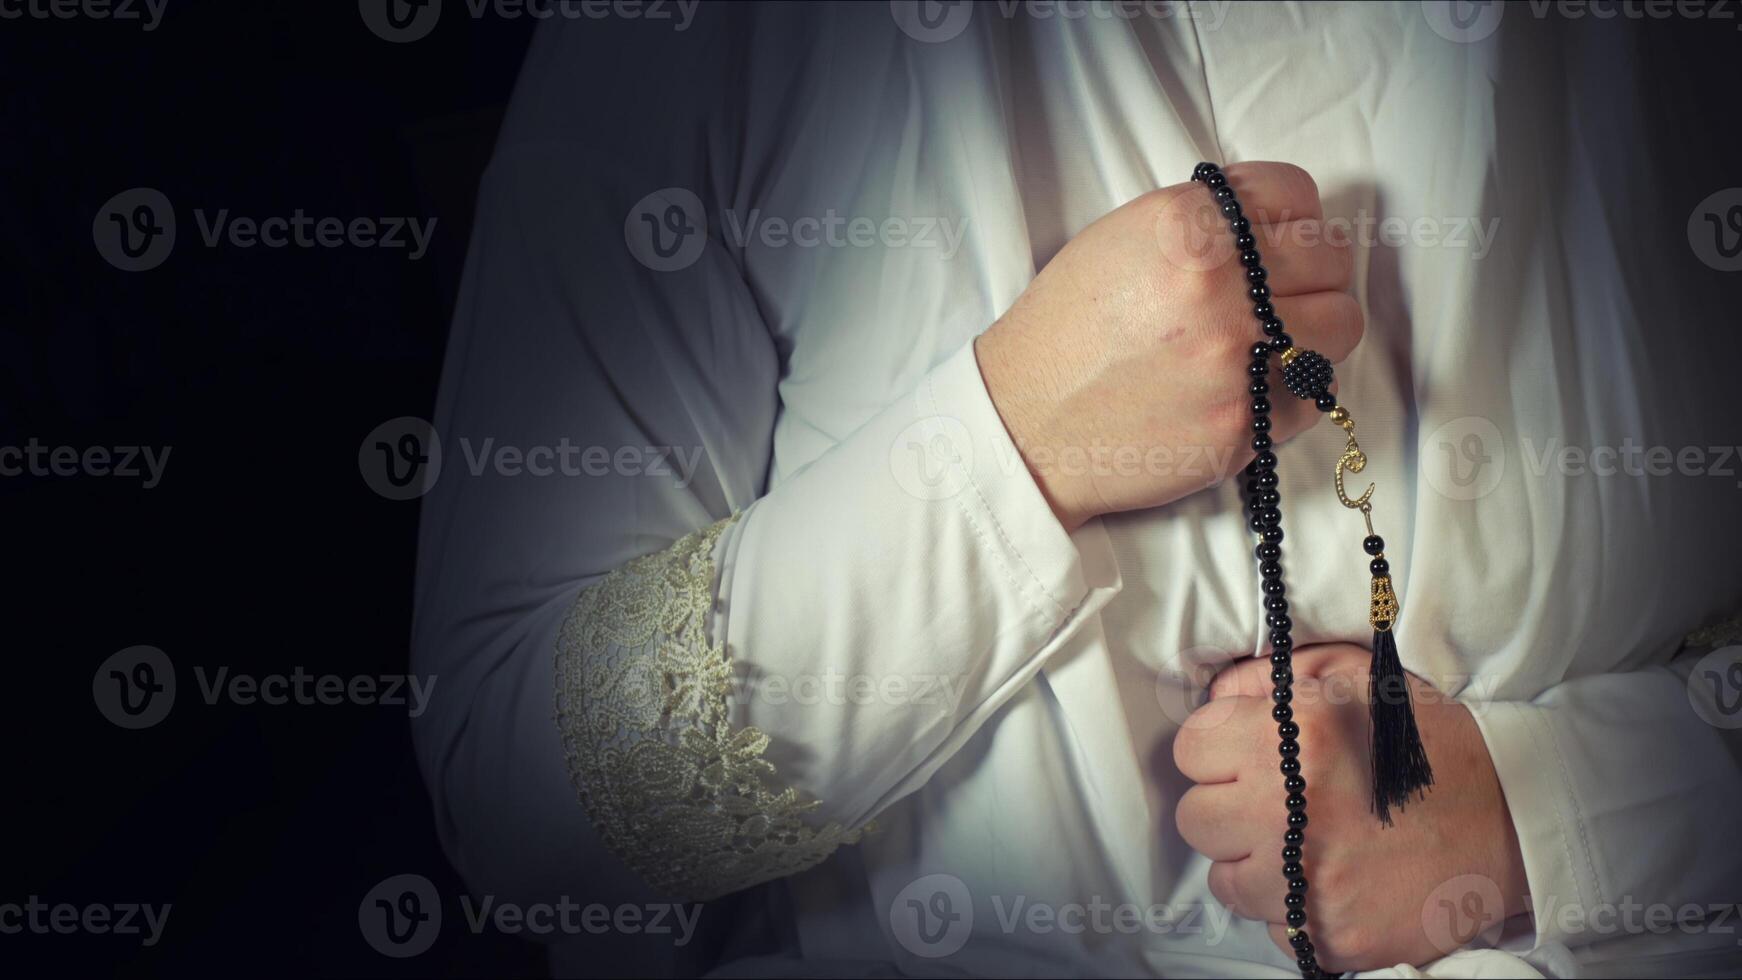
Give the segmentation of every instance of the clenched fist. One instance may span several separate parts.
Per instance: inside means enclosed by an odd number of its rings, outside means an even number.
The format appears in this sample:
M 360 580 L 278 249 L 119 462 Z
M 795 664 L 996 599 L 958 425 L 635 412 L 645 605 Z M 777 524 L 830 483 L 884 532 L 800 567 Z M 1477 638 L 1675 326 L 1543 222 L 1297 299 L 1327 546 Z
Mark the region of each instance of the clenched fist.
M 1008 312 L 975 345 L 988 393 L 1058 520 L 1071 529 L 1100 514 L 1159 506 L 1221 481 L 1252 459 L 1248 367 L 1253 343 L 1264 339 L 1232 233 L 1206 186 L 1189 181 L 1143 195 L 1107 214 L 1079 233 L 1048 263 Z M 1296 344 L 1341 362 L 1359 341 L 1363 327 L 1361 308 L 1347 292 L 1352 276 L 1351 250 L 1320 233 L 1323 217 L 1317 186 L 1304 170 L 1281 163 L 1242 163 L 1226 167 L 1268 274 L 1269 318 L 1280 319 Z M 1314 406 L 1285 395 L 1274 399 L 1271 436 L 1278 445 L 1317 421 Z
M 1463 876 L 1478 876 L 1497 885 L 1501 910 L 1490 910 L 1495 921 L 1525 911 L 1527 886 L 1517 837 L 1486 744 L 1469 710 L 1412 675 L 1409 679 L 1419 729 L 1436 777 L 1426 796 L 1392 812 L 1394 826 L 1383 828 L 1370 810 L 1368 683 L 1369 650 L 1352 644 L 1323 644 L 1294 651 L 1293 721 L 1300 726 L 1300 757 L 1310 815 L 1300 860 L 1311 886 L 1306 897 L 1308 927 L 1321 966 L 1336 973 L 1436 960 L 1470 938 L 1425 926 L 1437 888 Z M 1282 873 L 1286 812 L 1272 708 L 1269 658 L 1253 658 L 1225 669 L 1212 683 L 1209 702 L 1188 718 L 1174 741 L 1174 758 L 1182 773 L 1196 783 L 1177 804 L 1176 823 L 1185 842 L 1211 859 L 1211 892 L 1238 916 L 1269 922 L 1272 936 L 1286 952 L 1286 881 Z

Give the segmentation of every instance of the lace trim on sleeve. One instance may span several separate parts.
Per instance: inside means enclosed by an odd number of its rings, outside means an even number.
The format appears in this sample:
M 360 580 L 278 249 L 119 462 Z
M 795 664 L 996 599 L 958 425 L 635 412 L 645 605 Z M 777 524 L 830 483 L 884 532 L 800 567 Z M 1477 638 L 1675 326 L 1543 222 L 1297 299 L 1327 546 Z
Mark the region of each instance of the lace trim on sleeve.
M 817 828 L 802 818 L 819 805 L 778 784 L 776 768 L 761 757 L 771 740 L 757 728 L 730 729 L 731 668 L 722 644 L 710 642 L 707 617 L 713 605 L 714 547 L 736 515 L 682 538 L 666 550 L 632 560 L 581 594 L 560 631 L 555 660 L 556 715 L 571 776 L 582 805 L 607 845 L 653 888 L 700 902 L 810 868 L 860 835 L 833 822 Z

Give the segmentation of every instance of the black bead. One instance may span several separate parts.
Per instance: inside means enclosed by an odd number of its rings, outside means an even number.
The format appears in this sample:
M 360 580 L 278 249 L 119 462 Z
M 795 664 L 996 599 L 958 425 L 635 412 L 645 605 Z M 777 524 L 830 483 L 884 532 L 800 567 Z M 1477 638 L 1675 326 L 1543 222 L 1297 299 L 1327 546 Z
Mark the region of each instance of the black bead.
M 1284 685 L 1291 684 L 1293 680 L 1292 670 L 1287 667 L 1277 667 L 1272 670 L 1270 677 L 1273 685 Z M 1293 723 L 1284 723 L 1292 726 Z M 1298 735 L 1298 728 L 1296 732 Z
M 1250 221 L 1243 217 L 1230 222 L 1230 229 L 1237 235 L 1245 234 L 1250 231 Z
M 1278 506 L 1280 502 L 1280 494 L 1274 490 L 1259 489 L 1256 494 L 1255 499 L 1258 502 L 1259 506 L 1272 507 Z
M 1303 843 L 1304 839 L 1304 832 L 1296 828 L 1292 828 L 1284 833 L 1284 838 L 1285 844 L 1297 847 Z M 1292 771 L 1285 765 L 1282 771 L 1286 774 L 1291 774 L 1299 771 L 1298 761 Z
M 1283 367 L 1283 379 L 1286 387 L 1299 398 L 1314 398 L 1327 391 L 1333 380 L 1334 372 L 1329 360 L 1315 351 L 1304 351 Z
M 1252 424 L 1252 428 L 1254 432 L 1269 432 L 1273 424 L 1266 413 L 1265 415 L 1255 415 Z M 1274 477 L 1273 473 L 1262 474 Z M 1274 485 L 1274 479 L 1271 484 Z
M 1279 724 L 1278 731 L 1279 738 L 1296 739 L 1299 734 L 1299 726 L 1290 720 Z
M 1272 709 L 1272 717 L 1279 722 L 1289 720 L 1292 716 L 1292 706 L 1284 704 L 1275 704 Z
M 1259 284 L 1264 283 L 1267 279 L 1267 270 L 1261 265 L 1248 268 L 1245 275 L 1249 283 Z
M 1256 267 L 1261 264 L 1261 255 L 1256 251 L 1248 248 L 1240 253 L 1240 260 L 1243 265 L 1249 268 Z M 1249 236 L 1240 236 L 1243 237 L 1251 237 Z
M 1275 468 L 1277 459 L 1273 452 L 1265 451 L 1258 454 L 1255 458 L 1254 463 L 1262 470 L 1271 470 Z M 1260 400 L 1254 400 L 1254 411 L 1258 409 L 1257 402 Z M 1268 410 L 1268 402 L 1265 402 L 1265 409 Z
M 1291 663 L 1291 656 L 1286 653 L 1272 653 L 1269 658 L 1271 663 L 1274 668 L 1288 668 Z M 1273 708 L 1273 717 L 1277 711 Z M 1276 719 L 1280 722 L 1288 719 Z M 1276 708 L 1285 707 L 1278 705 Z M 1292 714 L 1292 708 L 1289 713 Z
M 1248 289 L 1248 296 L 1255 301 L 1265 301 L 1269 299 L 1271 295 L 1270 289 L 1266 286 L 1261 284 L 1252 286 Z
M 1273 649 L 1279 652 L 1291 652 L 1293 643 L 1291 636 L 1285 632 L 1274 631 L 1268 636 Z
M 1262 533 L 1261 537 L 1264 542 L 1271 543 L 1279 543 L 1285 538 L 1281 526 L 1268 528 Z
M 1292 947 L 1298 950 L 1307 945 L 1310 941 L 1307 933 L 1303 930 L 1299 930 L 1293 935 L 1289 937 L 1289 942 Z
M 1290 878 L 1299 877 L 1303 875 L 1304 871 L 1301 865 L 1295 861 L 1285 861 L 1282 870 L 1283 877 Z
M 1289 630 L 1292 626 L 1292 621 L 1285 613 L 1271 613 L 1266 616 L 1267 625 L 1274 630 Z
M 1205 183 L 1212 188 L 1218 188 L 1226 186 L 1227 182 L 1225 176 L 1219 172 L 1212 172 L 1206 176 Z
M 1285 329 L 1283 321 L 1273 317 L 1262 321 L 1261 328 L 1267 336 L 1275 337 L 1283 334 Z
M 1326 392 L 1317 396 L 1315 403 L 1316 407 L 1322 412 L 1329 412 L 1337 407 L 1337 400 L 1335 395 L 1329 392 Z
M 1235 247 L 1242 251 L 1251 250 L 1256 243 L 1255 237 L 1249 234 L 1242 234 L 1236 235 L 1235 242 Z
M 1263 528 L 1273 527 L 1280 523 L 1281 517 L 1279 508 L 1270 507 L 1268 508 L 1260 508 L 1255 513 L 1256 517 L 1260 519 Z
M 1388 574 L 1389 570 L 1389 564 L 1387 560 L 1382 558 L 1374 558 L 1370 563 L 1370 571 L 1373 576 L 1383 576 Z
M 1234 198 L 1234 191 L 1228 187 L 1224 186 L 1216 189 L 1214 193 L 1215 198 L 1220 201 L 1226 201 Z
M 1306 922 L 1306 915 L 1304 911 L 1300 909 L 1290 909 L 1287 914 L 1287 921 L 1290 926 L 1298 927 L 1302 925 Z
M 1266 396 L 1257 396 L 1252 399 L 1251 406 L 1253 413 L 1259 415 L 1266 414 L 1271 411 L 1272 405 Z
M 1282 574 L 1280 562 L 1268 561 L 1261 564 L 1260 569 L 1261 578 L 1270 579 L 1280 578 Z M 1287 600 L 1274 597 L 1266 600 L 1267 609 L 1270 601 L 1281 601 L 1285 604 Z
M 1282 849 L 1281 856 L 1285 864 L 1298 862 L 1302 854 L 1302 849 L 1296 845 L 1291 844 L 1286 846 Z M 1290 777 L 1292 779 L 1299 777 Z
M 1309 890 L 1309 884 L 1306 878 L 1300 877 L 1296 877 L 1289 880 L 1289 891 L 1297 893 L 1304 893 Z
M 1264 341 L 1259 341 L 1254 343 L 1250 350 L 1250 353 L 1254 360 L 1262 360 L 1268 357 L 1271 352 L 1269 347 Z
M 1307 825 L 1308 821 L 1307 814 L 1303 811 L 1289 812 L 1287 819 L 1289 826 L 1296 829 L 1301 828 Z
M 1298 775 L 1286 777 L 1284 785 L 1286 791 L 1292 793 L 1298 793 L 1303 791 L 1306 785 L 1305 779 Z
M 1286 612 L 1289 607 L 1287 599 L 1279 596 L 1274 597 L 1266 597 L 1264 600 L 1264 605 L 1267 610 L 1277 612 Z
M 1376 534 L 1367 536 L 1363 541 L 1363 547 L 1365 552 L 1370 555 L 1376 556 L 1382 553 L 1384 549 L 1384 541 L 1382 537 Z
M 1275 487 L 1278 481 L 1276 474 L 1272 471 L 1269 471 L 1258 474 L 1257 479 L 1260 486 L 1267 489 Z
M 1293 909 L 1299 909 L 1304 907 L 1305 900 L 1305 896 L 1291 892 L 1285 896 L 1285 903 L 1288 908 Z
M 1306 799 L 1303 795 L 1297 794 L 1292 794 L 1285 799 L 1285 806 L 1292 812 L 1298 812 L 1305 810 L 1307 803 Z
M 1278 747 L 1279 753 L 1286 758 L 1294 758 L 1298 756 L 1300 749 L 1298 741 L 1290 739 L 1281 741 Z M 1272 692 L 1274 697 L 1290 693 L 1285 689 Z M 1286 697 L 1281 700 L 1288 700 Z
M 1240 219 L 1242 216 L 1242 209 L 1238 202 L 1233 200 L 1223 202 L 1220 209 L 1222 214 L 1227 218 L 1231 220 Z
M 1261 591 L 1267 596 L 1282 596 L 1286 594 L 1286 584 L 1279 578 L 1265 579 L 1261 584 Z M 1275 525 L 1265 524 L 1260 533 L 1268 537 L 1268 532 L 1277 529 Z
M 1277 703 L 1289 703 L 1292 699 L 1292 691 L 1288 688 L 1273 690 L 1272 695 L 1273 700 Z M 1294 743 L 1294 752 L 1298 752 L 1298 743 Z M 1282 753 L 1286 756 L 1292 755 L 1286 750 Z
M 1273 317 L 1274 311 L 1273 306 L 1269 303 L 1262 303 L 1254 306 L 1253 311 L 1254 315 L 1261 323 Z
M 1280 557 L 1281 550 L 1277 545 L 1266 543 L 1258 545 L 1255 549 L 1255 554 L 1259 559 L 1266 560 L 1274 560 Z
M 1263 395 L 1268 393 L 1270 389 L 1268 381 L 1263 379 L 1259 379 L 1252 382 L 1249 387 L 1249 393 L 1253 395 Z
M 1248 373 L 1251 377 L 1257 378 L 1261 378 L 1267 375 L 1269 370 L 1268 364 L 1262 361 L 1255 361 L 1249 365 Z

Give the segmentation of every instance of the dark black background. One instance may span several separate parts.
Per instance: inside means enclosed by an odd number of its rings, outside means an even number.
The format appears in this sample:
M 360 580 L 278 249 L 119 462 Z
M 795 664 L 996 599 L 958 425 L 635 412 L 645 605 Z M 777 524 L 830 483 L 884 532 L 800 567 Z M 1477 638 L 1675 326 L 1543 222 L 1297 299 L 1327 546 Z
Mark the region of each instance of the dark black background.
M 0 229 L 0 412 L 3 444 L 173 446 L 162 486 L 121 479 L 0 478 L 5 566 L 4 856 L 0 858 L 0 902 L 174 903 L 165 940 L 153 949 L 116 936 L 0 935 L 0 969 L 164 975 L 504 975 L 542 972 L 540 950 L 512 939 L 445 928 L 435 949 L 411 961 L 384 959 L 362 941 L 355 917 L 364 892 L 391 873 L 424 874 L 448 897 L 462 888 L 439 850 L 403 711 L 366 707 L 268 708 L 202 704 L 190 675 L 195 665 L 252 673 L 400 674 L 406 670 L 417 504 L 386 501 L 358 475 L 357 446 L 376 424 L 399 415 L 429 416 L 477 182 L 535 21 L 464 17 L 457 2 L 426 39 L 393 45 L 369 32 L 351 0 L 271 3 L 169 0 L 164 21 L 149 34 L 133 23 L 29 18 L 0 21 Z M 1663 188 L 1673 230 L 1712 189 L 1742 184 L 1732 98 L 1742 46 L 1735 22 L 1666 20 L 1634 24 L 1653 70 L 1639 85 L 1666 116 Z M 420 261 L 377 248 L 204 248 L 191 209 L 250 216 L 436 217 L 432 250 Z M 181 673 L 177 707 L 164 723 L 139 733 L 112 727 L 91 704 L 91 673 L 110 653 L 139 643 L 165 649 Z M 162 267 L 134 274 L 108 266 L 92 244 L 91 219 L 114 193 L 140 186 L 162 190 L 178 209 L 179 244 Z M 1699 272 L 1701 288 L 1733 288 L 1720 274 Z
M 437 844 L 428 799 L 413 761 L 404 707 L 205 705 L 192 667 L 255 673 L 403 674 L 407 668 L 417 501 L 391 502 L 369 491 L 358 471 L 357 448 L 371 428 L 393 416 L 430 414 L 476 186 L 535 21 L 469 17 L 454 1 L 429 36 L 393 45 L 367 30 L 354 0 L 169 2 L 159 27 L 89 20 L 0 20 L 5 251 L 0 392 L 7 444 L 173 446 L 160 486 L 116 478 L 0 479 L 7 564 L 5 855 L 0 861 L 0 901 L 174 903 L 164 940 L 153 949 L 121 936 L 0 935 L 0 973 L 17 964 L 78 974 L 498 975 L 544 971 L 542 952 L 519 940 L 444 927 L 438 946 L 413 960 L 387 960 L 364 943 L 356 919 L 362 895 L 390 873 L 422 873 L 450 898 L 460 887 Z M 433 246 L 420 261 L 385 249 L 204 247 L 193 209 L 243 216 L 435 217 Z M 89 694 L 93 670 L 113 652 L 140 643 L 162 648 L 177 666 L 176 707 L 156 728 L 125 732 L 97 714 Z M 91 219 L 113 194 L 138 186 L 160 189 L 177 209 L 178 243 L 161 267 L 131 274 L 107 265 L 93 246 Z

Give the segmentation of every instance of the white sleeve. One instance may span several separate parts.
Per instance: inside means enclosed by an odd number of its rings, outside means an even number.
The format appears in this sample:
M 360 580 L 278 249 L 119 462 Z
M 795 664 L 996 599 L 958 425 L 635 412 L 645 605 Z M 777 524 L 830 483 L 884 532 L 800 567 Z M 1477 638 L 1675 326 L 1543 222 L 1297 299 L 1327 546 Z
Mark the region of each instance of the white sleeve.
M 1734 884 L 1742 877 L 1742 853 L 1733 840 L 1734 815 L 1742 812 L 1742 771 L 1727 733 L 1704 719 L 1719 716 L 1716 705 L 1695 706 L 1707 694 L 1686 676 L 1700 657 L 1693 653 L 1668 666 L 1578 678 L 1554 686 L 1530 702 L 1491 702 L 1471 705 L 1498 774 L 1518 835 L 1528 881 L 1536 947 L 1552 943 L 1576 947 L 1647 931 L 1677 930 L 1735 902 Z
M 854 837 L 881 808 L 920 785 L 1118 586 L 1110 551 L 1098 521 L 1069 536 L 1053 517 L 998 420 L 968 344 L 932 368 L 920 385 L 764 498 L 781 362 L 732 251 L 713 238 L 690 267 L 661 273 L 636 262 L 624 242 L 624 219 L 648 188 L 688 187 L 709 203 L 735 178 L 698 161 L 743 160 L 739 147 L 596 145 L 596 133 L 646 132 L 632 117 L 649 109 L 632 98 L 580 99 L 589 79 L 640 76 L 625 66 L 646 55 L 616 36 L 611 50 L 575 50 L 576 28 L 556 23 L 539 34 L 483 186 L 435 416 L 445 468 L 423 504 L 413 645 L 414 669 L 439 681 L 412 731 L 445 848 L 472 888 L 532 900 L 617 881 L 623 889 L 703 899 L 809 866 Z M 659 131 L 690 131 L 698 144 L 726 138 L 710 117 L 722 88 L 694 78 L 729 78 L 733 43 L 698 26 L 675 40 L 661 36 L 661 64 L 685 66 L 664 79 Z M 917 451 L 942 467 L 908 473 Z

